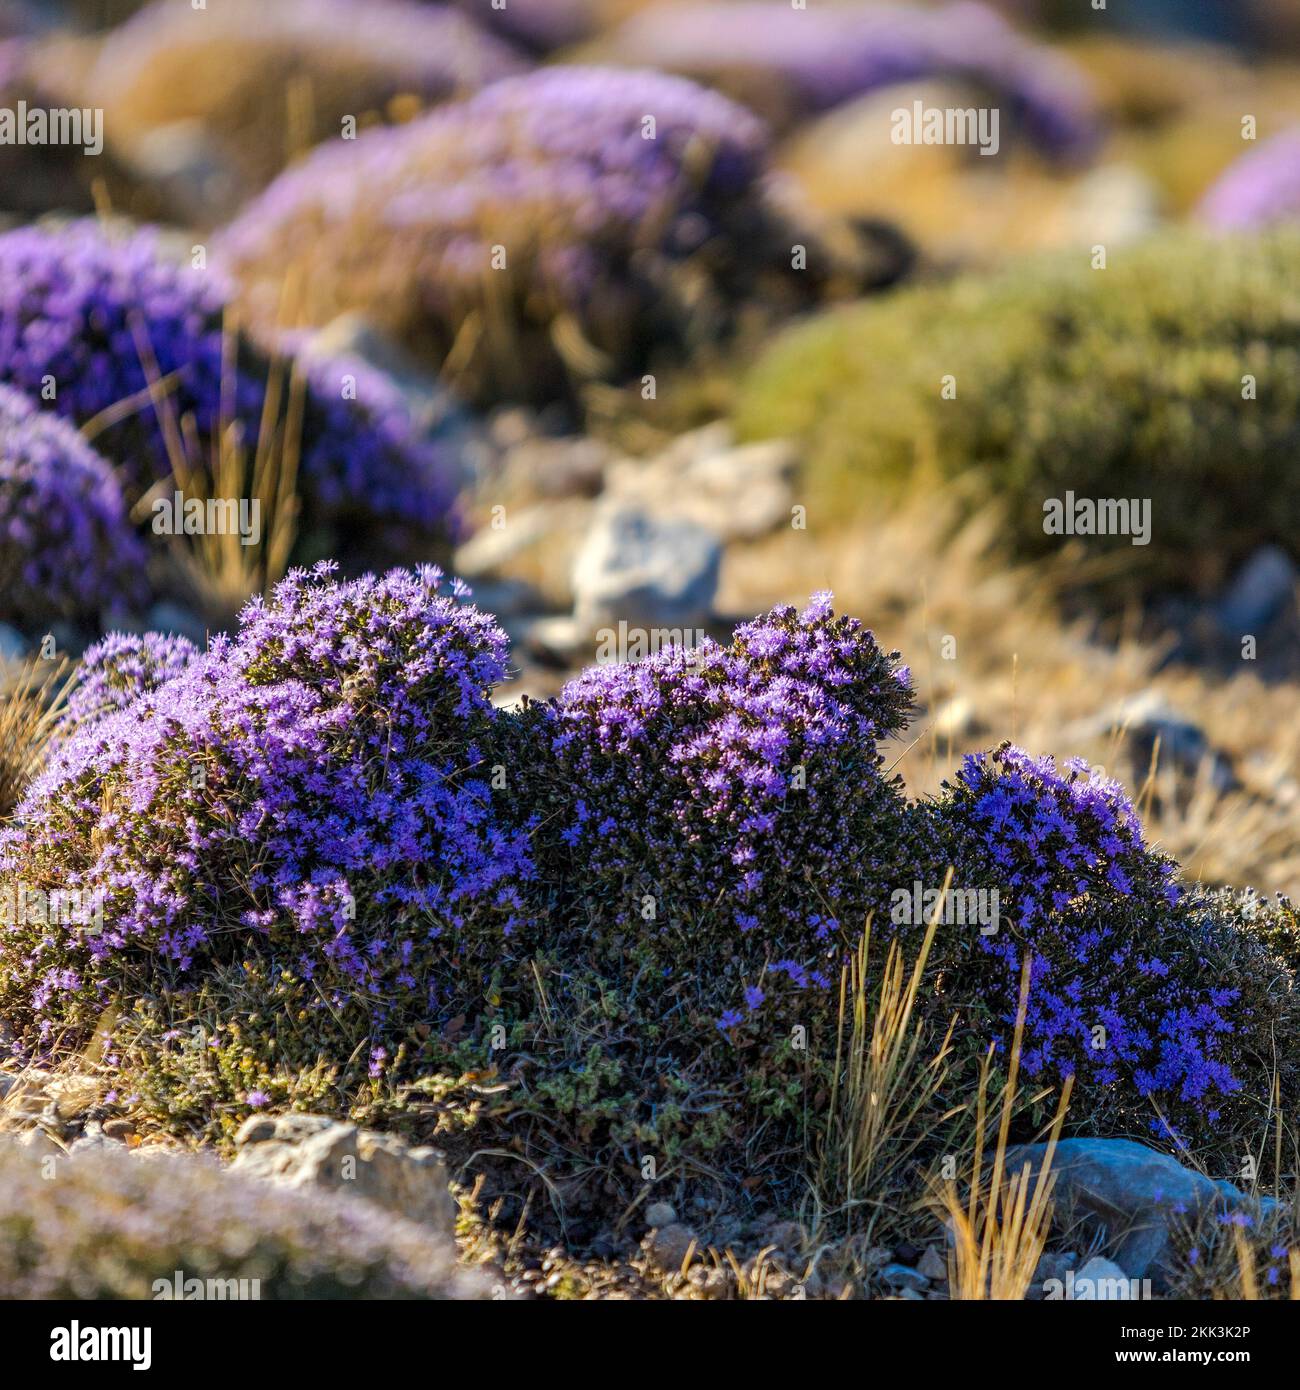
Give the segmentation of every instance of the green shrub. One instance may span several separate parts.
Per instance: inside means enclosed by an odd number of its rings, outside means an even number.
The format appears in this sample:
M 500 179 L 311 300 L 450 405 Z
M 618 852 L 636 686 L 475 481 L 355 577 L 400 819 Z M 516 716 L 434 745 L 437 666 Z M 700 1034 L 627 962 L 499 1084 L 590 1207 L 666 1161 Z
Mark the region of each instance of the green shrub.
M 1092 270 L 1087 249 L 1038 261 L 999 275 L 922 286 L 826 315 L 791 331 L 762 358 L 743 385 L 738 407 L 739 428 L 747 437 L 794 435 L 807 443 L 811 505 L 825 515 L 848 515 L 867 498 L 896 489 L 918 469 L 932 464 L 944 478 L 971 473 L 979 493 L 1006 505 L 1008 545 L 1019 555 L 1040 555 L 1061 547 L 1062 537 L 1044 533 L 1044 502 L 1055 497 L 1151 499 L 1150 545 L 1135 546 L 1128 535 L 1087 538 L 1088 553 L 1123 573 L 1122 585 L 1210 587 L 1260 543 L 1276 542 L 1294 550 L 1300 502 L 1291 474 L 1300 434 L 1300 297 L 1290 290 L 1300 269 L 1300 236 L 1280 234 L 1257 240 L 1200 240 L 1179 234 L 1131 248 L 1110 248 L 1108 268 Z M 943 378 L 955 379 L 955 398 L 942 396 Z

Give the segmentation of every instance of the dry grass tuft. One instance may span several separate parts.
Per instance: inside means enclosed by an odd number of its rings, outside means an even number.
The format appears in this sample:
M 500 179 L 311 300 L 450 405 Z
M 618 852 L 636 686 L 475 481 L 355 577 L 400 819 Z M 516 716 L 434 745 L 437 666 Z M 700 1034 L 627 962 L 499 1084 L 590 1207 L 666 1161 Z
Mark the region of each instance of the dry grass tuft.
M 836 1057 L 826 1132 L 817 1167 L 817 1198 L 822 1211 L 848 1217 L 850 1226 L 871 1229 L 880 1215 L 892 1213 L 920 1150 L 956 1112 L 944 1110 L 941 1099 L 949 1069 L 951 1024 L 937 1052 L 932 1052 L 930 1034 L 922 1019 L 912 1020 L 919 990 L 951 880 L 950 870 L 909 976 L 897 938 L 889 943 L 882 972 L 873 990 L 869 967 L 871 921 L 841 977 Z
M 945 1215 L 952 1238 L 949 1260 L 949 1297 L 961 1300 L 1024 1300 L 1042 1255 L 1051 1226 L 1053 1211 L 1051 1198 L 1056 1179 L 1050 1168 L 1069 1102 L 1072 1078 L 1063 1087 L 1040 1172 L 1035 1176 L 1030 1165 L 1008 1178 L 1005 1161 L 1011 1122 L 1016 1103 L 1023 1030 L 1028 1000 L 1031 956 L 1027 953 L 1022 971 L 1021 989 L 1007 1081 L 1003 1090 L 1000 1119 L 991 1173 L 986 1185 L 983 1174 L 984 1139 L 992 1055 L 991 1049 L 983 1062 L 976 1098 L 975 1139 L 967 1199 L 964 1204 L 952 1179 L 936 1187 L 935 1202 Z
M 30 661 L 17 668 L 0 663 L 0 820 L 11 815 L 28 783 L 38 772 L 76 676 L 67 657 L 54 662 L 40 659 Z

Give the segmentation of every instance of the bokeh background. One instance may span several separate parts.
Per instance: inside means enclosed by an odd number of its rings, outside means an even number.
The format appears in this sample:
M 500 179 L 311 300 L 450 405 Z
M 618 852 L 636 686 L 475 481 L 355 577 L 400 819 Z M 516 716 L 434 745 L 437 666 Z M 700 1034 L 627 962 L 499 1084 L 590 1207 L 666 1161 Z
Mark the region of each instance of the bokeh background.
M 435 559 L 465 577 L 511 632 L 518 676 L 499 698 L 545 697 L 601 654 L 601 629 L 725 632 L 732 620 L 825 587 L 910 659 L 924 709 L 897 762 L 913 790 L 934 790 L 963 751 L 1010 737 L 1039 752 L 1080 753 L 1129 783 L 1157 840 L 1195 877 L 1274 890 L 1300 884 L 1300 779 L 1294 461 L 1300 436 L 1300 6 L 1297 0 L 1145 0 L 918 4 L 766 0 L 655 4 L 610 0 L 275 0 L 11 2 L 0 5 L 0 105 L 102 110 L 104 149 L 0 145 L 0 377 L 79 429 L 98 459 L 64 436 L 35 442 L 21 402 L 9 405 L 2 645 L 14 663 L 50 636 L 72 657 L 110 627 L 209 635 L 293 563 L 334 557 L 345 571 Z M 1044 536 L 1042 500 L 1066 494 L 1150 500 L 1152 540 Z M 258 497 L 259 541 L 155 533 L 153 505 L 179 487 L 195 497 Z M 913 104 L 998 109 L 1000 149 L 892 143 L 892 113 Z

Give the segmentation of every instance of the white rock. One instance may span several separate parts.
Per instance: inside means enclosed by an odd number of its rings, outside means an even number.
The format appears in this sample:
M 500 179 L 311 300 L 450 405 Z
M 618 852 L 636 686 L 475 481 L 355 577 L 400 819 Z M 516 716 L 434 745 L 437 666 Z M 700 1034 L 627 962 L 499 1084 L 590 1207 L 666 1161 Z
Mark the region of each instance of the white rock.
M 237 1138 L 238 1151 L 231 1168 L 293 1188 L 319 1187 L 364 1197 L 403 1216 L 451 1233 L 456 1215 L 442 1153 L 429 1147 L 412 1147 L 400 1138 L 365 1130 L 322 1116 L 292 1114 L 279 1117 L 269 1128 L 264 1117 L 256 1116 L 245 1122 Z
M 1075 1300 L 1112 1301 L 1127 1300 L 1132 1296 L 1133 1286 L 1128 1275 L 1115 1263 L 1100 1256 L 1093 1256 L 1075 1276 L 1073 1288 Z
M 717 590 L 722 548 L 717 536 L 693 522 L 660 518 L 633 507 L 607 504 L 598 508 L 589 533 L 579 551 L 573 566 L 574 618 L 589 632 L 624 621 L 630 626 L 690 630 L 707 626 Z
M 0 622 L 0 661 L 11 663 L 21 663 L 27 656 L 29 645 L 22 633 L 8 624 Z

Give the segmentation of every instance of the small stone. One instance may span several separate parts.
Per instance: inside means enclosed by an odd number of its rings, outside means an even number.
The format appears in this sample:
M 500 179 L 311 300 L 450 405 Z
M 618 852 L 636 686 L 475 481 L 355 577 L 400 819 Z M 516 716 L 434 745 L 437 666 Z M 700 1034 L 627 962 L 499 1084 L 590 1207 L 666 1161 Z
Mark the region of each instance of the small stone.
M 643 1243 L 648 1262 L 653 1269 L 663 1274 L 679 1272 L 693 1244 L 698 1248 L 696 1237 L 692 1229 L 680 1224 L 674 1224 L 651 1231 Z
M 1040 1284 L 1050 1280 L 1063 1280 L 1068 1270 L 1078 1268 L 1080 1256 L 1073 1252 L 1044 1252 L 1039 1261 L 1035 1271 L 1034 1282 Z
M 885 1266 L 880 1272 L 881 1279 L 891 1288 L 897 1290 L 911 1289 L 921 1294 L 928 1286 L 928 1278 L 916 1269 L 897 1263 L 892 1263 Z
M 572 577 L 576 620 L 588 630 L 620 624 L 685 632 L 706 627 L 711 615 L 719 581 L 722 547 L 716 535 L 691 521 L 663 519 L 632 506 L 600 506 L 575 560 Z
M 794 1253 L 802 1249 L 805 1238 L 804 1228 L 797 1221 L 782 1221 L 772 1227 L 769 1238 L 769 1243 L 784 1251 Z
M 1196 776 L 1205 764 L 1211 785 L 1220 792 L 1234 790 L 1239 784 L 1230 760 L 1214 746 L 1200 727 L 1171 706 L 1157 691 L 1146 691 L 1111 708 L 1090 724 L 1093 735 L 1111 738 L 1118 734 L 1129 739 L 1136 767 L 1147 769 L 1158 749 L 1159 766 L 1173 766 L 1186 775 Z
M 1210 1213 L 1254 1208 L 1249 1198 L 1229 1182 L 1215 1182 L 1174 1159 L 1135 1141 L 1120 1139 L 1070 1139 L 1058 1143 L 1052 1167 L 1055 1178 L 1053 1198 L 1059 1222 L 1078 1222 L 1083 1234 L 1108 1244 L 1124 1278 L 1151 1278 L 1155 1291 L 1160 1292 L 1169 1273 L 1173 1229 Z M 1009 1172 L 1028 1164 L 1036 1172 L 1045 1156 L 1045 1144 L 1012 1147 L 1006 1155 Z M 1258 1209 L 1266 1214 L 1275 1204 L 1272 1198 L 1259 1198 Z
M 72 1142 L 67 1151 L 70 1156 L 78 1156 L 88 1152 L 123 1149 L 125 1145 L 120 1141 L 109 1138 L 101 1129 L 95 1129 L 82 1135 Z
M 6 623 L 0 623 L 0 661 L 7 663 L 22 663 L 28 654 L 28 641 L 18 630 Z
M 734 1290 L 734 1276 L 731 1271 L 715 1267 L 707 1272 L 703 1285 L 704 1292 L 709 1296 L 715 1298 L 727 1298 Z
M 60 1146 L 40 1127 L 34 1127 L 23 1132 L 17 1139 L 17 1146 L 33 1158 L 42 1159 L 49 1157 L 66 1157 L 66 1151 Z
M 1073 1288 L 1074 1300 L 1118 1301 L 1137 1296 L 1130 1278 L 1116 1263 L 1096 1255 L 1089 1260 L 1075 1276 Z
M 133 1123 L 129 1120 L 121 1118 L 106 1121 L 102 1127 L 103 1134 L 110 1139 L 125 1141 L 136 1132 Z
M 948 1278 L 948 1271 L 947 1262 L 935 1247 L 927 1247 L 922 1254 L 916 1266 L 917 1270 L 929 1280 L 933 1282 L 946 1282 Z
M 249 1144 L 264 1142 L 276 1138 L 277 1118 L 270 1115 L 254 1115 L 247 1117 L 235 1135 L 236 1148 Z
M 677 1216 L 673 1207 L 668 1202 L 661 1201 L 651 1204 L 646 1211 L 646 1220 L 649 1227 L 656 1228 L 668 1227 L 676 1224 Z
M 270 1137 L 262 1126 L 246 1121 L 232 1168 L 293 1188 L 316 1187 L 362 1196 L 405 1217 L 450 1232 L 453 1228 L 457 1209 L 451 1196 L 442 1153 L 429 1147 L 412 1147 L 398 1137 L 365 1130 L 321 1116 L 292 1114 L 277 1117 Z
M 1293 600 L 1300 575 L 1288 554 L 1275 544 L 1258 548 L 1250 557 L 1235 578 L 1218 606 L 1215 615 L 1225 633 L 1234 638 L 1258 633 L 1269 626 Z

